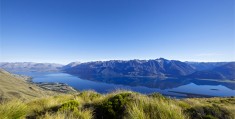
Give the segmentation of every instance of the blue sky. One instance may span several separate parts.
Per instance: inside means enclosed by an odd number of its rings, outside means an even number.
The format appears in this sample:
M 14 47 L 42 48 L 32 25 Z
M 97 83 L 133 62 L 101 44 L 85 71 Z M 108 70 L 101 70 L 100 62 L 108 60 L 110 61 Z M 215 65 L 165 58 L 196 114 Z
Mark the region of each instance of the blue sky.
M 235 61 L 235 4 L 234 0 L 1 0 L 1 22 L 0 61 L 17 62 L 27 61 L 36 62 L 52 62 L 65 64 L 74 61 L 80 61 L 82 62 L 100 60 L 121 59 L 125 60 L 134 59 L 155 59 L 161 57 L 185 61 Z

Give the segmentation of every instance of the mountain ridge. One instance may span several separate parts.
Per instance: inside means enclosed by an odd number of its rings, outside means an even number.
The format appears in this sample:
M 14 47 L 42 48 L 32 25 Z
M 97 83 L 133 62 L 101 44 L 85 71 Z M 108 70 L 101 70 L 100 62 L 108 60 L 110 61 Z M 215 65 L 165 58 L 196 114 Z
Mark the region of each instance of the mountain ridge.
M 82 74 L 96 75 L 117 76 L 145 76 L 156 77 L 161 78 L 174 76 L 185 75 L 195 72 L 194 71 L 192 67 L 182 62 L 174 60 L 168 60 L 161 58 L 160 59 L 152 60 L 130 60 L 128 61 L 116 60 L 92 62 L 83 63 L 74 67 L 66 69 L 64 70 L 69 73 Z
M 217 79 L 226 79 L 235 80 L 235 62 L 231 62 L 214 68 L 213 69 L 198 71 L 197 71 L 190 75 L 189 76 L 189 77 L 200 78 L 208 79 L 212 78 Z
M 235 79 L 234 72 L 235 66 L 231 65 L 230 69 L 225 68 L 221 67 L 230 63 L 235 63 L 233 62 L 184 62 L 177 60 L 169 60 L 162 58 L 157 59 L 143 60 L 136 59 L 132 60 L 119 60 L 99 61 L 95 61 L 82 63 L 78 62 L 72 62 L 66 65 L 57 64 L 53 63 L 38 63 L 28 62 L 4 63 L 0 63 L 0 67 L 6 70 L 11 72 L 24 71 L 49 72 L 64 72 L 76 75 L 98 75 L 110 77 L 151 77 L 162 78 L 175 77 L 180 78 L 178 77 L 191 78 L 198 78 L 221 79 Z M 217 68 L 217 70 L 215 71 L 212 70 Z M 231 73 L 225 73 L 229 71 Z

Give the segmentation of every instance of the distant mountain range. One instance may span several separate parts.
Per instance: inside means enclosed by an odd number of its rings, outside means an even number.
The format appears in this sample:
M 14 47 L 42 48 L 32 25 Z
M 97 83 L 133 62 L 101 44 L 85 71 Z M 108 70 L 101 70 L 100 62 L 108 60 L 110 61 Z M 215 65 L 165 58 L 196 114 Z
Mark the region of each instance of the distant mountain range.
M 199 71 L 197 71 L 193 73 L 190 75 L 188 76 L 194 78 L 209 79 L 231 79 L 235 80 L 235 62 L 229 62 L 231 63 L 227 63 L 223 65 L 210 69 Z
M 212 69 L 226 64 L 230 62 L 184 62 L 192 66 L 195 70 L 200 71 L 207 70 L 211 70 Z
M 235 78 L 235 62 L 207 62 L 209 63 L 203 62 L 205 63 L 199 62 L 183 62 L 175 60 L 169 60 L 162 58 L 158 58 L 160 59 L 150 60 L 134 60 L 124 61 L 120 60 L 102 61 L 82 63 L 76 66 L 64 69 L 67 73 L 69 73 L 79 75 L 92 75 L 112 77 L 147 77 L 166 78 L 170 78 L 168 77 L 175 78 L 180 78 L 178 77 L 185 78 L 196 78 L 200 79 L 204 78 L 211 79 L 225 79 L 234 80 Z
M 152 60 L 131 60 L 125 61 L 121 60 L 99 61 L 82 63 L 78 62 L 73 62 L 67 65 L 54 64 L 46 63 L 29 63 L 25 62 L 21 63 L 0 63 L 0 67 L 9 71 L 49 71 L 55 71 L 64 72 L 80 76 L 90 75 L 91 76 L 115 77 L 144 77 L 167 78 L 171 77 L 176 78 L 187 78 L 210 79 L 224 79 L 235 80 L 235 62 L 183 62 L 176 60 L 169 60 L 162 58 Z
M 129 77 L 143 77 L 141 76 L 154 77 L 162 78 L 169 77 L 174 77 L 185 76 L 191 74 L 195 71 L 193 67 L 183 62 L 172 60 L 168 60 L 161 58 L 160 59 L 152 60 L 134 60 L 124 61 L 118 60 L 106 61 L 102 61 L 83 63 L 78 65 L 70 68 L 65 69 L 66 72 L 74 74 L 81 74 L 81 75 L 85 74 L 94 75 L 113 76 L 118 77 L 122 76 Z
M 61 70 L 64 65 L 52 63 L 41 63 L 25 62 L 19 62 L 11 63 L 5 62 L 1 62 L 0 64 L 0 68 L 2 68 L 8 71 L 13 72 L 50 72 L 61 71 Z

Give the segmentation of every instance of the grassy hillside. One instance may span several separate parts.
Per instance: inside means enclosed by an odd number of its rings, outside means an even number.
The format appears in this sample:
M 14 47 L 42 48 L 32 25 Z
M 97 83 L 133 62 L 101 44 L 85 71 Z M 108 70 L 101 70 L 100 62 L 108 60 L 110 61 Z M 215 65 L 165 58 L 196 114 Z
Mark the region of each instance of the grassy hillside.
M 111 93 L 106 95 L 102 95 L 92 91 L 87 91 L 74 94 L 68 94 L 53 96 L 45 98 L 40 98 L 29 101 L 23 102 L 18 100 L 14 100 L 2 103 L 0 106 L 0 119 L 14 119 L 18 118 L 39 119 L 192 119 L 234 119 L 235 115 L 235 98 L 203 98 L 181 99 L 183 100 L 175 99 L 170 99 L 163 96 L 159 94 L 145 95 L 134 92 L 126 91 L 119 91 Z
M 65 94 L 46 91 L 32 84 L 30 84 L 22 78 L 2 70 L 0 70 L 0 98 L 1 96 L 0 104 L 0 119 L 21 119 L 25 118 L 30 119 L 235 119 L 235 97 L 225 98 L 201 98 L 179 99 L 173 99 L 165 97 L 159 94 L 146 95 L 129 91 L 118 91 L 107 94 L 102 94 L 92 91 L 77 92 L 72 94 Z
M 23 77 L 11 74 L 10 73 L 5 71 L 5 70 L 0 69 L 0 103 L 2 100 L 6 100 L 11 99 L 11 100 L 15 98 L 19 98 L 22 100 L 28 100 L 33 98 L 40 97 L 57 94 L 57 93 L 49 91 L 44 90 L 35 85 L 31 84 L 30 84 L 26 81 L 25 77 Z

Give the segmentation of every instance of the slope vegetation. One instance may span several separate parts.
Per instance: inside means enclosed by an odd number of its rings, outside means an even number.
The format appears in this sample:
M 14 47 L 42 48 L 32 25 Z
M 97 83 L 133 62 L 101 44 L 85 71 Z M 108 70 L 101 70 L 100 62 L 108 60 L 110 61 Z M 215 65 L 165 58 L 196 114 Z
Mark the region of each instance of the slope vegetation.
M 107 94 L 102 94 L 92 91 L 77 92 L 72 94 L 65 94 L 49 92 L 25 81 L 25 79 L 20 76 L 11 74 L 3 70 L 0 70 L 0 89 L 1 93 L 0 110 L 0 119 L 20 119 L 24 118 L 31 119 L 234 119 L 235 115 L 235 97 L 219 98 L 202 98 L 180 99 L 176 99 L 168 98 L 156 93 L 147 95 L 129 91 L 118 91 Z M 55 95 L 53 96 L 47 96 L 49 95 Z
M 24 118 L 35 119 L 33 118 L 42 119 L 234 119 L 235 115 L 234 113 L 235 111 L 235 98 L 208 98 L 182 99 L 180 100 L 167 98 L 159 94 L 144 95 L 135 92 L 127 91 L 119 91 L 111 93 L 104 95 L 102 95 L 93 91 L 86 91 L 75 94 L 71 94 L 61 95 L 33 100 L 28 102 L 22 102 L 15 100 L 7 102 L 0 104 L 0 118 L 10 118 L 8 119 Z
M 17 75 L 11 74 L 8 72 L 4 70 L 0 69 L 0 101 L 12 99 L 17 98 L 19 98 L 23 100 L 28 100 L 32 98 L 45 96 L 57 94 L 54 92 L 46 91 L 42 89 L 35 85 L 31 84 L 26 81 L 26 77 L 24 77 Z

